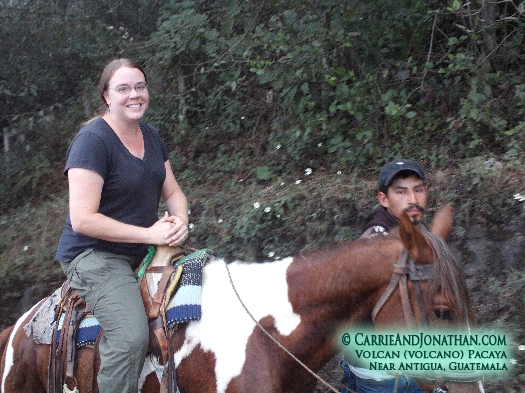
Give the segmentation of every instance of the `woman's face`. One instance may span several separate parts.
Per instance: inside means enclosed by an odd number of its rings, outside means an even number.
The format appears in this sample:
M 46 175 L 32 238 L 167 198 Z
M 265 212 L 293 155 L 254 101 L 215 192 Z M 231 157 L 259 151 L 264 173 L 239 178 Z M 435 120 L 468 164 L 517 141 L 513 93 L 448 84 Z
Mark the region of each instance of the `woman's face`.
M 139 88 L 146 86 L 145 76 L 138 68 L 122 67 L 117 69 L 109 81 L 107 90 L 105 91 L 104 95 L 110 111 L 110 116 L 114 119 L 125 121 L 137 121 L 142 118 L 148 106 L 149 100 L 149 95 L 146 87 L 142 92 L 138 92 L 135 88 Z M 131 91 L 125 93 L 126 88 L 131 88 Z M 119 89 L 124 92 L 118 92 Z

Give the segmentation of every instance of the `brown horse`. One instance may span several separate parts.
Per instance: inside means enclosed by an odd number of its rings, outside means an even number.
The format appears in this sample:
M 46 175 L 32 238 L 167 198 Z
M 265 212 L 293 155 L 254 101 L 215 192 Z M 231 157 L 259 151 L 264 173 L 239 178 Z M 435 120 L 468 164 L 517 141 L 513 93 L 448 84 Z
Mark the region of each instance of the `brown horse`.
M 262 263 L 226 263 L 220 259 L 214 259 L 204 267 L 202 291 L 202 319 L 183 323 L 172 333 L 170 343 L 177 369 L 177 382 L 181 392 L 196 393 L 285 392 L 313 392 L 317 383 L 315 375 L 336 353 L 334 337 L 341 326 L 371 321 L 373 315 L 377 326 L 404 325 L 408 319 L 398 285 L 386 297 L 382 295 L 390 286 L 393 268 L 405 248 L 417 266 L 433 265 L 433 278 L 419 282 L 423 298 L 418 300 L 411 280 L 406 286 L 413 320 L 418 326 L 425 317 L 430 326 L 448 326 L 465 325 L 471 316 L 465 283 L 453 259 L 438 255 L 449 251 L 435 246 L 436 241 L 427 241 L 419 229 L 404 216 L 396 234 L 344 243 L 277 261 Z M 22 328 L 36 312 L 38 305 L 20 318 L 16 325 L 0 332 L 0 348 L 2 355 L 0 366 L 0 393 L 13 393 L 17 392 L 46 393 L 50 345 L 35 344 Z M 84 348 L 78 351 L 78 388 L 81 393 L 92 392 L 94 349 Z M 147 358 L 140 384 L 142 393 L 161 392 L 160 376 L 163 369 L 151 358 Z M 437 235 L 446 236 L 450 228 L 450 210 L 435 214 L 438 219 L 432 226 Z M 483 392 L 476 382 L 461 385 L 460 389 L 451 392 Z M 432 391 L 430 385 L 424 385 L 425 391 Z

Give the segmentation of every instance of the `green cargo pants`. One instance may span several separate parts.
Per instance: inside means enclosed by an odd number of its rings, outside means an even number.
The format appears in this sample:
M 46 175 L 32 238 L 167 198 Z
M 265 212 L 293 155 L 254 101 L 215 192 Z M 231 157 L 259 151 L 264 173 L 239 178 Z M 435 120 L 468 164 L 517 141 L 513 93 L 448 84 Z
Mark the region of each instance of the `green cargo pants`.
M 146 314 L 142 300 L 139 287 L 131 266 L 136 264 L 136 258 L 88 249 L 69 263 L 60 263 L 68 278 L 70 286 L 78 291 L 80 296 L 84 297 L 89 307 L 106 333 L 100 343 L 101 365 L 97 380 L 100 393 L 138 393 L 138 380 L 144 363 L 149 342 L 149 331 Z

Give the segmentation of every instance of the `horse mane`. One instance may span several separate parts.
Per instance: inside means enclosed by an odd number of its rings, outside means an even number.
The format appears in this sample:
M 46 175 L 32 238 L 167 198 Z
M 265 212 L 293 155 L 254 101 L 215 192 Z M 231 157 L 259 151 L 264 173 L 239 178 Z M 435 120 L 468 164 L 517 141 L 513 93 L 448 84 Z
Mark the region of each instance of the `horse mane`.
M 331 298 L 333 293 L 347 293 L 349 297 L 355 298 L 352 294 L 354 282 L 353 277 L 359 280 L 364 266 L 367 273 L 373 271 L 376 276 L 383 276 L 384 285 L 387 285 L 391 277 L 392 269 L 378 267 L 380 263 L 385 267 L 389 264 L 393 267 L 401 248 L 399 238 L 381 235 L 370 238 L 360 238 L 328 245 L 321 248 L 300 253 L 294 256 L 294 262 L 289 269 L 290 277 L 300 277 L 305 271 L 316 272 L 308 277 L 302 278 L 299 287 L 308 291 L 314 303 L 323 303 L 326 299 Z M 305 300 L 298 297 L 297 301 L 301 303 Z M 363 297 L 363 301 L 372 300 Z M 368 288 L 363 292 L 367 292 L 371 288 Z M 367 267 L 373 266 L 373 270 Z
M 473 316 L 467 287 L 463 272 L 457 260 L 443 239 L 420 225 L 420 230 L 425 237 L 435 256 L 435 267 L 433 273 L 433 278 L 434 286 L 432 294 L 441 289 L 444 296 L 452 300 L 457 318 L 459 323 L 467 323 L 472 320 Z
M 418 229 L 425 238 L 430 248 L 434 258 L 434 267 L 432 277 L 432 288 L 427 294 L 431 300 L 434 294 L 441 289 L 443 296 L 447 297 L 454 305 L 454 310 L 459 324 L 463 326 L 472 320 L 473 316 L 467 286 L 462 269 L 457 259 L 443 239 L 439 236 L 429 231 L 422 225 L 418 225 Z M 309 261 L 317 260 L 326 261 L 340 253 L 355 247 L 361 247 L 366 244 L 375 247 L 384 244 L 390 240 L 399 239 L 399 234 L 397 229 L 385 236 L 376 236 L 369 238 L 357 239 L 350 241 L 337 243 L 318 249 L 299 254 L 295 258 L 302 258 Z M 329 282 L 318 283 L 318 293 L 329 291 L 329 287 L 333 285 L 340 285 L 339 281 L 340 277 L 339 272 L 334 272 Z

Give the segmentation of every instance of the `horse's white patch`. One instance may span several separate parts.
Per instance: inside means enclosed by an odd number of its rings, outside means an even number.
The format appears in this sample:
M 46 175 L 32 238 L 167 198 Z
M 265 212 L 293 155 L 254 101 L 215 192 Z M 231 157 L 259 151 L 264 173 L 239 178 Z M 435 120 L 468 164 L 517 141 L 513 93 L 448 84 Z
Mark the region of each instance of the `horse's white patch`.
M 151 355 L 146 358 L 141 373 L 138 384 L 139 389 L 138 392 L 141 393 L 144 384 L 148 375 L 152 373 L 155 373 L 160 384 L 161 383 L 162 377 L 165 367 L 159 364 L 157 358 Z
M 224 260 L 214 260 L 204 267 L 202 302 L 202 317 L 200 321 L 191 322 L 187 327 L 184 345 L 175 355 L 175 361 L 177 365 L 200 343 L 202 350 L 213 352 L 216 358 L 215 370 L 217 381 L 217 393 L 223 393 L 231 380 L 241 372 L 245 359 L 245 351 L 248 339 L 257 326 L 242 306 L 230 282 Z M 279 261 L 264 264 L 235 262 L 229 264 L 232 280 L 241 300 L 253 316 L 258 321 L 267 316 L 273 316 L 278 331 L 286 337 L 300 324 L 300 316 L 294 313 L 288 297 L 288 288 L 286 280 L 286 272 L 293 259 L 290 257 Z
M 13 342 L 14 338 L 20 327 L 27 317 L 37 306 L 41 304 L 41 302 L 38 302 L 28 311 L 18 319 L 13 330 L 10 335 L 9 340 L 7 344 L 5 355 L 4 364 L 4 370 L 2 378 L 2 382 L 0 386 L 0 392 L 5 393 L 5 382 L 8 375 L 14 363 L 14 351 Z

